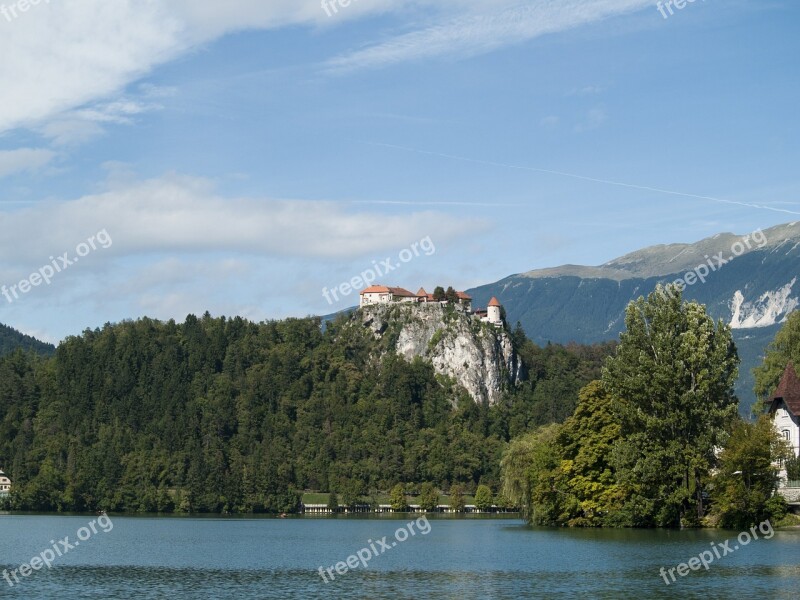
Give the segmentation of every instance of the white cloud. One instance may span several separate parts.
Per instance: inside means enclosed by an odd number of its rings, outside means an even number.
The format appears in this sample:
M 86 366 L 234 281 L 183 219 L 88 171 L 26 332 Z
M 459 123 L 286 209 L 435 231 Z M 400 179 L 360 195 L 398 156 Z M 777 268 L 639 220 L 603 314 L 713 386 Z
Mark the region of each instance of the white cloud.
M 9 304 L 0 296 L 1 322 L 48 332 L 49 340 L 105 323 L 144 314 L 163 319 L 183 319 L 189 312 L 240 315 L 255 319 L 328 313 L 338 307 L 328 306 L 321 293 L 324 286 L 337 286 L 387 257 L 397 257 L 399 252 L 429 235 L 437 251 L 392 274 L 392 284 L 416 285 L 420 280 L 441 281 L 443 268 L 438 261 L 449 253 L 472 265 L 471 240 L 492 228 L 490 220 L 424 208 L 404 214 L 347 203 L 223 197 L 208 180 L 174 175 L 143 181 L 131 178 L 124 165 L 110 164 L 109 189 L 100 193 L 57 203 L 38 203 L 19 211 L 0 213 L 0 283 L 10 288 L 59 256 L 76 257 L 76 246 L 105 229 L 114 244 L 97 244 L 97 249 L 56 275 L 51 284 L 38 286 Z M 355 293 L 342 304 L 358 300 Z
M 550 33 L 558 32 L 614 16 L 632 12 L 651 5 L 653 0 L 561 0 L 557 3 L 550 0 L 532 0 L 523 4 L 509 7 L 491 7 L 478 14 L 470 14 L 442 22 L 434 26 L 401 35 L 387 41 L 334 58 L 327 65 L 330 71 L 337 72 L 382 67 L 406 61 L 443 56 L 472 56 L 492 51 L 500 47 L 525 41 Z
M 27 171 L 35 171 L 47 165 L 55 157 L 55 153 L 46 149 L 21 148 L 7 151 L 0 151 L 0 177 L 4 177 L 16 173 Z
M 5 58 L 0 64 L 0 81 L 6 82 L 0 100 L 0 131 L 31 125 L 118 92 L 128 83 L 142 76 L 159 63 L 172 59 L 187 48 L 183 23 L 163 9 L 164 3 L 139 0 L 73 0 L 39 4 L 10 23 L 3 23 L 3 33 L 0 39 L 0 52 Z
M 140 256 L 144 254 L 238 252 L 273 258 L 308 258 L 333 261 L 377 253 L 388 249 L 399 250 L 428 235 L 443 241 L 458 238 L 487 228 L 486 220 L 470 217 L 451 217 L 433 210 L 422 210 L 403 215 L 391 215 L 331 202 L 220 197 L 207 180 L 176 175 L 144 181 L 114 181 L 106 192 L 56 204 L 39 204 L 17 212 L 0 214 L 0 265 L 13 265 L 23 271 L 46 263 L 48 256 L 63 253 L 104 228 L 114 240 L 112 248 L 103 251 L 103 256 Z
M 110 124 L 125 125 L 133 123 L 136 116 L 144 113 L 162 108 L 161 104 L 144 98 L 122 96 L 109 102 L 99 102 L 89 106 L 60 114 L 40 127 L 38 131 L 47 138 L 56 146 L 60 146 L 83 143 L 104 133 L 103 125 Z M 147 90 L 144 96 L 158 97 L 155 87 Z
M 239 30 L 272 28 L 293 24 L 340 24 L 369 12 L 389 9 L 393 4 L 387 0 L 369 0 L 354 4 L 335 19 L 328 19 L 318 0 L 229 0 L 225 2 L 206 2 L 195 0 L 60 0 L 39 4 L 9 22 L 0 19 L 0 56 L 0 81 L 4 82 L 0 103 L 0 132 L 19 127 L 31 127 L 60 115 L 74 128 L 75 119 L 66 118 L 65 114 L 98 101 L 114 97 L 154 68 L 225 34 Z M 62 124 L 61 130 L 71 129 Z
M 371 15 L 389 12 L 397 13 L 412 31 L 332 60 L 328 67 L 335 69 L 377 67 L 423 57 L 474 54 L 650 5 L 650 0 L 566 0 L 558 3 L 536 0 L 521 6 L 518 0 L 496 0 L 489 4 L 475 0 L 359 0 L 329 18 L 318 0 L 229 0 L 225 2 L 205 2 L 194 0 L 71 0 L 38 4 L 11 22 L 2 21 L 0 40 L 0 81 L 4 82 L 0 103 L 0 133 L 17 127 L 36 128 L 59 144 L 88 140 L 103 130 L 100 123 L 132 116 L 117 99 L 129 85 L 147 75 L 151 70 L 228 33 L 248 29 L 267 29 L 299 24 L 319 28 L 336 26 Z M 130 100 L 136 109 L 149 110 L 158 104 Z
M 587 112 L 585 116 L 581 122 L 577 123 L 574 129 L 576 133 L 581 133 L 599 128 L 608 120 L 608 116 L 605 110 L 601 108 L 593 108 Z

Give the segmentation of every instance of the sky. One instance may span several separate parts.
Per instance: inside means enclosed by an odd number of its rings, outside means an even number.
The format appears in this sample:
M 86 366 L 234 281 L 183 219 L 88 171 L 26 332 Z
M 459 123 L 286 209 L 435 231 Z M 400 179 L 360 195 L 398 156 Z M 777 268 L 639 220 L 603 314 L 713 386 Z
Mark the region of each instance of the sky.
M 800 152 L 799 3 L 791 0 L 696 0 L 679 8 L 648 0 L 324 0 L 42 0 L 35 4 L 0 0 L 0 261 L 0 322 L 50 342 L 113 322 L 145 316 L 182 321 L 187 314 L 238 315 L 254 320 L 328 314 L 356 304 L 360 274 L 378 270 L 377 283 L 416 289 L 440 284 L 466 289 L 529 270 L 568 264 L 596 265 L 649 245 L 697 241 L 721 232 L 744 233 L 796 220 L 800 214 Z

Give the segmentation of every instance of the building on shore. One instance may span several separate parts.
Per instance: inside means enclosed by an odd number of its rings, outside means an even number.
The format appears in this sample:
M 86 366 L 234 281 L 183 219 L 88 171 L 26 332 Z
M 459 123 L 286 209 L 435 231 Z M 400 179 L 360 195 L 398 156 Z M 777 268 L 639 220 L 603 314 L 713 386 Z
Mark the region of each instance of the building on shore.
M 777 388 L 771 398 L 767 399 L 769 413 L 773 418 L 774 428 L 789 445 L 795 457 L 800 454 L 800 381 L 793 365 L 789 363 L 784 372 Z M 778 491 L 791 507 L 800 507 L 800 481 L 791 481 L 783 464 L 781 462 L 779 474 L 780 481 Z
M 1 469 L 0 472 L 0 496 L 6 496 L 10 493 L 12 485 L 11 481 Z
M 789 363 L 786 368 L 779 384 L 772 397 L 767 400 L 769 407 L 769 412 L 773 417 L 776 430 L 788 443 L 796 456 L 800 455 L 800 381 L 793 365 Z

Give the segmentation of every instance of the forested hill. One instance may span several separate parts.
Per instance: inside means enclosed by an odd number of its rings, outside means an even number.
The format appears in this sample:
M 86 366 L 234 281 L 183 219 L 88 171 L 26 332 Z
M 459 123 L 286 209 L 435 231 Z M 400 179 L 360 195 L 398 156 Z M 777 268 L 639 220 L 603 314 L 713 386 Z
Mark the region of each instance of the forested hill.
M 0 356 L 5 355 L 17 349 L 31 350 L 37 353 L 48 356 L 55 352 L 55 347 L 50 344 L 45 343 L 5 325 L 0 324 Z
M 444 490 L 457 481 L 472 491 L 480 481 L 497 488 L 500 454 L 509 439 L 538 424 L 567 417 L 574 408 L 579 388 L 597 376 L 610 347 L 536 348 L 518 331 L 512 336 L 531 379 L 508 391 L 504 400 L 491 408 L 476 403 L 449 379 L 435 375 L 432 365 L 419 359 L 409 362 L 392 353 L 376 352 L 376 339 L 355 316 L 342 316 L 322 331 L 318 318 L 256 324 L 240 319 L 212 318 L 208 315 L 179 324 L 145 319 L 113 325 L 65 340 L 50 359 L 19 351 L 0 359 L 0 465 L 14 481 L 13 508 L 34 510 L 217 511 L 248 512 L 293 510 L 297 505 L 297 491 L 307 489 L 365 495 L 403 483 L 431 482 Z

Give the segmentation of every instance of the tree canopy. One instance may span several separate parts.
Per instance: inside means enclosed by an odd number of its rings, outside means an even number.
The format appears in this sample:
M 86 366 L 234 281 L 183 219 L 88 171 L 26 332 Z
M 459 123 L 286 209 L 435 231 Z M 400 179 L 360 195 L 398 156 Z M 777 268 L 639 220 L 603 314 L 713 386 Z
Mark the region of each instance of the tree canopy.
M 726 431 L 736 419 L 738 402 L 733 390 L 738 371 L 738 358 L 729 327 L 720 322 L 715 324 L 702 305 L 683 301 L 680 293 L 663 294 L 658 290 L 645 299 L 641 298 L 631 303 L 626 312 L 626 326 L 615 356 L 609 359 L 603 372 L 603 383 L 614 399 L 614 410 L 620 423 L 622 439 L 615 447 L 613 458 L 619 482 L 630 491 L 631 497 L 626 504 L 628 524 L 635 525 L 677 526 L 683 524 L 696 524 L 703 515 L 703 486 L 715 461 L 714 448 L 723 444 Z
M 522 338 L 520 352 L 532 377 L 495 407 L 475 403 L 456 387 L 438 378 L 431 364 L 421 359 L 409 362 L 393 353 L 380 353 L 375 338 L 355 319 L 345 315 L 322 329 L 317 318 L 254 323 L 240 318 L 213 318 L 208 314 L 179 323 L 142 319 L 91 330 L 65 340 L 51 359 L 18 351 L 0 359 L 0 465 L 13 480 L 12 504 L 16 509 L 74 511 L 286 512 L 297 508 L 300 490 L 337 491 L 341 503 L 352 504 L 401 484 L 431 483 L 439 490 L 458 485 L 471 492 L 482 482 L 498 485 L 500 458 L 510 436 L 561 414 L 537 403 L 569 404 L 572 392 L 588 381 L 588 374 L 599 372 L 602 352 L 582 347 L 540 349 Z
M 777 334 L 767 350 L 763 363 L 754 369 L 755 381 L 755 390 L 759 403 L 755 408 L 757 413 L 763 412 L 763 403 L 776 389 L 788 363 L 792 362 L 796 370 L 800 370 L 800 311 L 795 311 L 788 318 Z
M 502 460 L 502 492 L 513 502 L 521 504 L 529 521 L 544 525 L 666 527 L 696 526 L 707 522 L 710 498 L 714 504 L 711 517 L 721 523 L 740 523 L 766 515 L 781 515 L 781 501 L 772 496 L 776 484 L 773 462 L 783 457 L 769 418 L 753 426 L 739 420 L 733 386 L 737 373 L 738 358 L 729 327 L 721 322 L 715 324 L 700 304 L 683 301 L 679 290 L 659 290 L 628 305 L 625 330 L 614 355 L 607 358 L 601 379 L 582 388 L 574 413 L 562 424 L 554 424 L 511 440 Z

